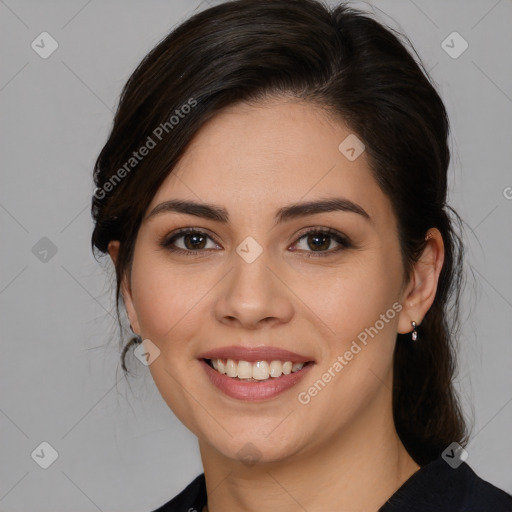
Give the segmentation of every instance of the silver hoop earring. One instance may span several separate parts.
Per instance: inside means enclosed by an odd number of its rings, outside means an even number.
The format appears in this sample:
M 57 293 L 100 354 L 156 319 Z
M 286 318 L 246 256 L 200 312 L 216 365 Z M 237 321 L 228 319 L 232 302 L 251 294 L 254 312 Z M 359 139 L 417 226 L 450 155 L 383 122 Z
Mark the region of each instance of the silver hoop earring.
M 412 321 L 411 323 L 413 327 L 412 336 L 412 340 L 415 341 L 417 340 L 417 335 L 416 326 L 417 326 L 416 322 Z

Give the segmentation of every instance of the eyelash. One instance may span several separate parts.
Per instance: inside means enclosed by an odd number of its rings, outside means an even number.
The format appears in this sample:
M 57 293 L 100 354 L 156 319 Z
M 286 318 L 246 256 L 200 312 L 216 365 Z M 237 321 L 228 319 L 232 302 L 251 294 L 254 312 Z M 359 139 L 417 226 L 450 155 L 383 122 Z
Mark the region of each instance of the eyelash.
M 306 257 L 311 258 L 322 257 L 326 257 L 346 249 L 353 247 L 352 243 L 344 236 L 335 230 L 330 228 L 313 228 L 299 235 L 294 245 L 304 238 L 311 234 L 324 235 L 328 235 L 341 246 L 337 249 L 317 252 L 315 251 L 305 251 Z M 206 250 L 201 248 L 195 251 L 173 247 L 172 244 L 178 239 L 188 234 L 195 234 L 205 236 L 217 243 L 210 235 L 197 229 L 191 228 L 184 228 L 172 234 L 164 236 L 159 243 L 160 246 L 174 253 L 178 253 L 193 257 L 201 257 Z

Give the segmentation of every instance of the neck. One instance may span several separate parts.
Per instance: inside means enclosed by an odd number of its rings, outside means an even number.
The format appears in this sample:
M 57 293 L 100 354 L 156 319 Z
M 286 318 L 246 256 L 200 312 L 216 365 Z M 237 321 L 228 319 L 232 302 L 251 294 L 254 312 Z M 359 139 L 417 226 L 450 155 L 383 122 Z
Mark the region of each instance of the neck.
M 387 500 L 419 467 L 406 451 L 396 432 L 390 406 L 385 411 L 378 407 L 373 413 L 360 418 L 349 426 L 327 438 L 321 444 L 309 445 L 287 460 L 264 462 L 249 466 L 225 456 L 203 440 L 199 440 L 208 496 L 208 511 L 239 510 L 255 512 L 267 509 L 283 512 L 295 512 L 302 509 L 312 512 L 330 510 L 357 510 L 361 512 L 376 512 Z

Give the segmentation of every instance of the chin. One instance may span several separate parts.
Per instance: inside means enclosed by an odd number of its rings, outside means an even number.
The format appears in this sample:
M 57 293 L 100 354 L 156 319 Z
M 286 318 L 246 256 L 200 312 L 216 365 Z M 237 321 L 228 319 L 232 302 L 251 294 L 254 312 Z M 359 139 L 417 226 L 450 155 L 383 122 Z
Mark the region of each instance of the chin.
M 283 461 L 292 457 L 302 449 L 298 439 L 291 435 L 289 427 L 286 433 L 282 436 L 272 434 L 269 436 L 266 429 L 260 429 L 259 434 L 252 429 L 241 432 L 239 436 L 234 433 L 232 437 L 227 434 L 223 436 L 223 439 L 210 439 L 203 437 L 209 445 L 226 458 L 241 462 L 248 467 L 258 464 L 273 463 Z

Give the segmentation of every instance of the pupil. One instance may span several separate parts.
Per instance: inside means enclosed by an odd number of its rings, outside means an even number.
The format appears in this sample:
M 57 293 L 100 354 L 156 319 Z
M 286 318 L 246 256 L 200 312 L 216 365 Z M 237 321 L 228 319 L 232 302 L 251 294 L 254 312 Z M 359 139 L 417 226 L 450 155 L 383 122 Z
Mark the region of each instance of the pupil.
M 313 246 L 317 248 L 322 248 L 327 249 L 329 245 L 329 241 L 325 244 L 325 240 L 329 238 L 329 235 L 321 234 L 313 234 L 315 235 L 310 235 L 309 240 L 310 241 L 313 239 L 319 240 L 317 239 L 323 238 L 324 242 L 324 243 L 320 242 L 321 243 L 313 243 Z
M 188 250 L 189 249 L 193 249 L 204 248 L 204 244 L 200 247 L 196 245 L 194 245 L 198 240 L 202 238 L 204 239 L 206 238 L 201 235 L 197 234 L 189 234 L 185 235 L 185 244 Z M 194 241 L 191 247 L 191 244 L 187 243 L 190 239 L 194 239 Z

